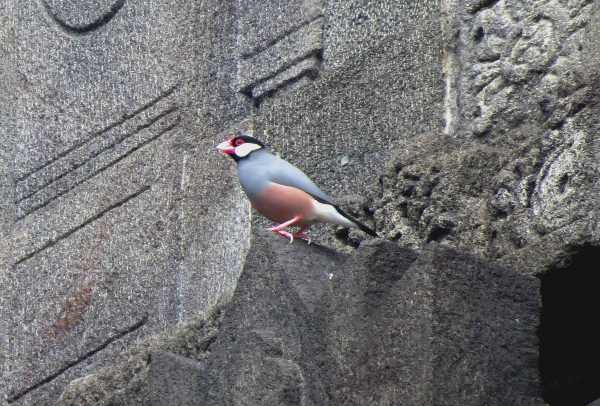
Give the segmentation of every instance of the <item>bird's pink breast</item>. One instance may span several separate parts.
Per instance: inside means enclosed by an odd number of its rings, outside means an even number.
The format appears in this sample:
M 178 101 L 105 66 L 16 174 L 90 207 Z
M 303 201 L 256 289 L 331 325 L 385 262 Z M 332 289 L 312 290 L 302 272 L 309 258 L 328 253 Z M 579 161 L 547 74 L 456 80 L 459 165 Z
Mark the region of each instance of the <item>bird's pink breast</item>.
M 300 226 L 314 224 L 314 199 L 307 193 L 296 188 L 277 184 L 271 183 L 260 195 L 251 201 L 254 208 L 263 216 L 275 222 L 280 223 L 290 220 L 297 216 L 301 217 L 305 220 L 296 224 Z

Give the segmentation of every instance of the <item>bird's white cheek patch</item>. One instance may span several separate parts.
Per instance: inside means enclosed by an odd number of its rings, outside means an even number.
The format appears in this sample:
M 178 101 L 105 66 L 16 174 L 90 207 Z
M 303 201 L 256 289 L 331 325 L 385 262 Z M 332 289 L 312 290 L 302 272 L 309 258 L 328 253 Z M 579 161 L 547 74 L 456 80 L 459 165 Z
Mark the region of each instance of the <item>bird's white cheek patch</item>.
M 244 157 L 248 155 L 251 152 L 258 149 L 262 148 L 261 146 L 256 144 L 250 143 L 245 143 L 241 145 L 236 147 L 235 148 L 235 154 L 239 157 Z

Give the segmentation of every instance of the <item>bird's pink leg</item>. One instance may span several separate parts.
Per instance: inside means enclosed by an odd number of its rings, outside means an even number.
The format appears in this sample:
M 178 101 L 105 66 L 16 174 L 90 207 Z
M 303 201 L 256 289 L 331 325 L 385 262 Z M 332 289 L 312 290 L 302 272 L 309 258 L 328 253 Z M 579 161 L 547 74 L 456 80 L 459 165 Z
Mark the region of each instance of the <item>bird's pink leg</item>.
M 290 233 L 284 230 L 287 227 L 294 224 L 302 219 L 300 216 L 295 216 L 294 218 L 278 225 L 276 227 L 268 228 L 265 230 L 275 232 L 286 237 L 290 239 L 290 243 L 292 243 L 294 238 L 294 236 Z
M 304 240 L 308 242 L 309 245 L 311 242 L 311 237 L 302 233 L 305 231 L 311 226 L 309 225 L 303 227 L 295 233 L 294 232 L 293 237 L 299 238 Z

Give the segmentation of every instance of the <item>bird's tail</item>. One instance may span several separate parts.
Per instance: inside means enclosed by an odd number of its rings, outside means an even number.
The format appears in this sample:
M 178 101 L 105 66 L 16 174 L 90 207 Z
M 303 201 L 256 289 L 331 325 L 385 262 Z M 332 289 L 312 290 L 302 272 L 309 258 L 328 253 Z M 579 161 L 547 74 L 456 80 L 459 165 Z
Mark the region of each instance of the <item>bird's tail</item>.
M 337 212 L 350 221 L 355 224 L 357 228 L 358 228 L 364 232 L 374 237 L 378 237 L 377 233 L 363 223 L 355 219 L 345 212 L 340 208 L 338 206 L 334 205 L 333 207 L 335 208 Z

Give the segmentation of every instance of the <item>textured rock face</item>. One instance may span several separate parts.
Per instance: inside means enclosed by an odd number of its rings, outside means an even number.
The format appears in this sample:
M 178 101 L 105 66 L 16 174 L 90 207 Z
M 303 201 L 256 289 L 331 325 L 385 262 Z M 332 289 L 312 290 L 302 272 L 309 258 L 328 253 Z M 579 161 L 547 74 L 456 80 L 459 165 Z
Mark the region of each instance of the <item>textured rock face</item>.
M 598 375 L 596 346 L 587 338 L 600 320 L 589 309 L 597 278 L 581 257 L 593 262 L 598 248 L 598 89 L 600 21 L 597 2 L 560 0 L 538 2 L 509 0 L 376 1 L 130 1 L 126 0 L 7 2 L 0 4 L 0 252 L 0 398 L 12 405 L 49 405 L 70 385 L 60 401 L 74 404 L 190 404 L 203 401 L 230 404 L 386 404 L 471 404 L 478 395 L 489 404 L 539 404 L 541 392 L 549 405 L 585 405 L 600 395 L 593 377 Z M 352 214 L 373 226 L 389 244 L 373 244 L 359 231 L 316 226 L 312 237 L 328 248 L 316 248 L 257 237 L 246 262 L 251 230 L 263 224 L 253 216 L 237 184 L 233 163 L 212 150 L 216 142 L 238 134 L 253 134 L 309 175 Z M 244 263 L 246 268 L 216 344 L 199 347 L 200 358 L 174 348 L 153 347 L 128 364 L 109 365 L 113 359 L 164 331 L 170 337 L 176 324 L 193 318 L 233 290 Z M 536 326 L 539 321 L 541 387 L 536 374 Z M 539 287 L 529 277 L 541 277 L 542 317 L 537 319 Z M 210 334 L 194 329 L 197 340 L 216 336 L 217 326 Z M 179 387 L 173 397 L 158 388 Z
M 487 144 L 471 143 L 441 134 L 425 134 L 414 139 L 414 143 L 398 153 L 380 178 L 381 183 L 371 207 L 375 220 L 387 237 L 408 246 L 419 247 L 430 241 L 437 241 L 493 258 L 498 258 L 511 254 L 580 219 L 588 216 L 595 209 L 595 201 L 590 197 L 597 195 L 596 173 L 591 164 L 592 157 L 585 139 L 566 147 L 563 138 L 554 139 L 546 133 L 533 127 L 523 127 L 505 134 L 501 141 Z

